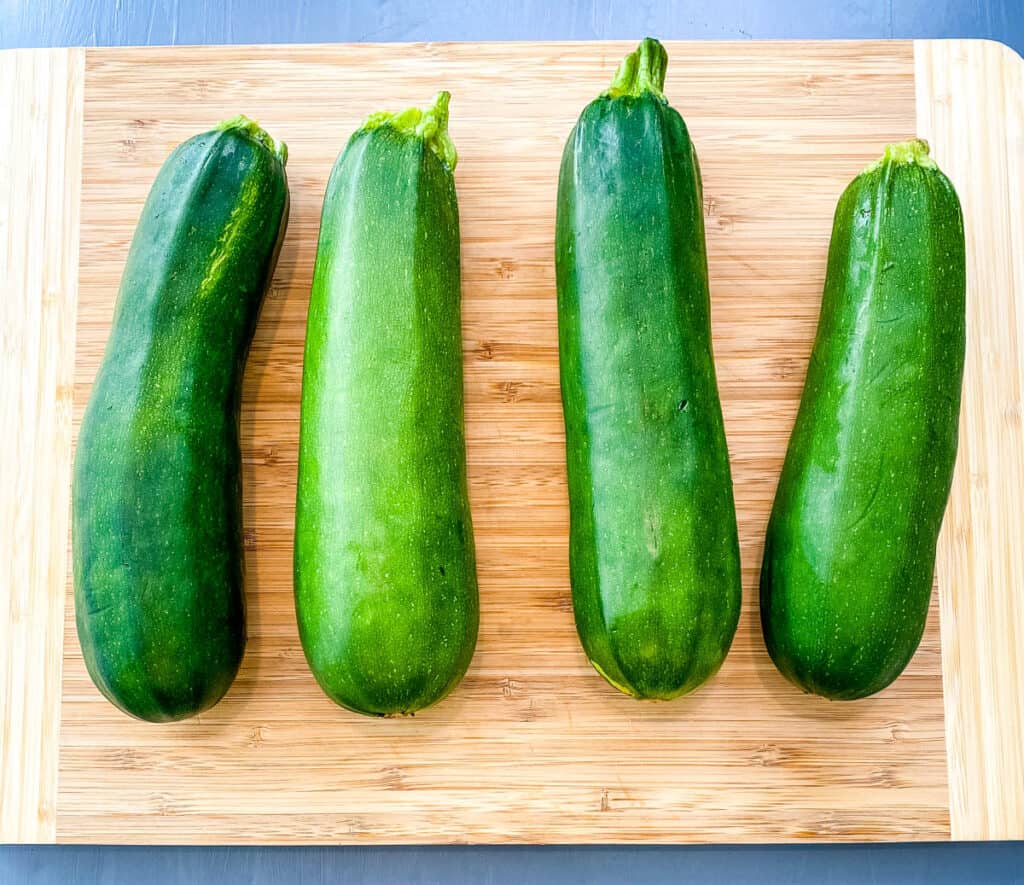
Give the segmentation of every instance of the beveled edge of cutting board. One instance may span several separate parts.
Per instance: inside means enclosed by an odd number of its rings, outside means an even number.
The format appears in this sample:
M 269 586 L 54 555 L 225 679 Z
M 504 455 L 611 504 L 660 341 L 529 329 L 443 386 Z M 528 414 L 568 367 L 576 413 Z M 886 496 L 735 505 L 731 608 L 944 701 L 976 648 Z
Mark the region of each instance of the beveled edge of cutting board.
M 5 346 L 0 351 L 0 424 L 8 433 L 7 463 L 0 502 L 0 759 L 0 842 L 54 842 L 56 829 L 56 791 L 67 552 L 72 391 L 77 294 L 84 67 L 84 49 L 8 50 L 0 57 L 0 203 L 0 237 L 5 253 L 0 256 L 0 326 Z
M 915 41 L 918 131 L 932 141 L 935 155 L 964 193 L 967 180 L 974 196 L 981 163 L 988 185 L 1004 170 L 999 187 L 985 187 L 985 202 L 965 200 L 971 293 L 968 368 L 961 436 L 961 458 L 939 551 L 946 726 L 949 763 L 952 839 L 1024 838 L 1024 717 L 1020 697 L 1024 682 L 1024 655 L 1014 655 L 1014 637 L 1024 637 L 1024 610 L 1010 604 L 1024 572 L 1024 560 L 1007 555 L 1021 537 L 1020 491 L 1024 488 L 1021 388 L 1024 365 L 1016 342 L 1023 330 L 1024 252 L 1013 254 L 1013 242 L 1024 242 L 1023 206 L 1012 198 L 1024 192 L 1021 128 L 1024 62 L 1000 42 L 970 41 Z M 12 348 L 0 352 L 0 420 L 13 431 L 11 482 L 0 497 L 0 701 L 0 842 L 54 842 L 67 539 L 77 265 L 85 55 L 111 57 L 131 47 L 92 48 L 0 51 L 0 133 L 9 140 L 0 156 L 25 158 L 25 165 L 0 166 L 0 218 L 19 220 L 0 229 L 8 255 L 25 255 L 24 266 L 0 265 L 7 294 L 0 304 L 0 320 L 6 328 L 20 327 Z M 982 365 L 1011 367 L 997 388 L 980 383 Z M 974 469 L 979 451 L 999 465 L 995 483 Z M 201 47 L 241 53 L 247 47 Z
M 1024 507 L 1024 427 L 1022 423 L 1024 379 L 1024 249 L 1024 59 L 1010 48 L 994 41 L 917 41 L 915 45 L 918 133 L 932 143 L 934 157 L 956 185 L 963 204 L 968 258 L 968 337 L 958 463 L 937 555 L 950 811 L 951 839 L 1024 839 L 1024 653 L 1024 608 L 1019 597 L 1024 585 Z

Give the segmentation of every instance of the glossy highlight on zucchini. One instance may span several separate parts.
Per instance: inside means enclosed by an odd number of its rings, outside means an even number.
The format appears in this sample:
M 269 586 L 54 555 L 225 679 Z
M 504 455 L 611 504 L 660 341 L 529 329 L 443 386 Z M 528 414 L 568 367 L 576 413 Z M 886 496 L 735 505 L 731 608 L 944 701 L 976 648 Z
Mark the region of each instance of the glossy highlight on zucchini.
M 286 148 L 245 117 L 237 117 L 178 146 L 161 168 L 142 211 L 123 274 L 110 337 L 81 425 L 74 467 L 72 505 L 75 608 L 78 633 L 88 671 L 102 693 L 127 714 L 154 722 L 180 720 L 209 708 L 227 692 L 238 670 L 245 644 L 239 418 L 243 370 L 264 295 L 271 278 L 288 219 Z
M 932 588 L 936 545 L 954 471 L 965 346 L 965 239 L 960 205 L 955 189 L 930 156 L 927 143 L 918 140 L 892 145 L 848 186 L 836 208 L 819 323 L 802 396 L 768 526 L 761 578 L 761 620 L 768 651 L 782 674 L 803 690 L 834 699 L 858 699 L 881 691 L 901 674 L 917 648 L 924 630 Z
M 739 548 L 729 462 L 712 352 L 709 293 L 700 171 L 686 125 L 663 95 L 667 56 L 659 42 L 648 38 L 622 62 L 609 89 L 585 108 L 565 147 L 559 179 L 555 246 L 561 385 L 566 437 L 570 514 L 570 573 L 577 630 L 589 660 L 609 683 L 635 698 L 669 699 L 694 690 L 720 669 L 737 626 L 741 597 Z
M 459 219 L 453 173 L 457 155 L 447 132 L 449 94 L 442 91 L 428 109 L 374 114 L 354 133 L 336 163 L 325 196 L 308 320 L 303 382 L 294 566 L 296 610 L 302 644 L 311 669 L 325 693 L 339 705 L 362 714 L 388 716 L 414 713 L 442 699 L 462 678 L 474 652 L 479 616 L 475 554 L 466 473 L 463 406 Z

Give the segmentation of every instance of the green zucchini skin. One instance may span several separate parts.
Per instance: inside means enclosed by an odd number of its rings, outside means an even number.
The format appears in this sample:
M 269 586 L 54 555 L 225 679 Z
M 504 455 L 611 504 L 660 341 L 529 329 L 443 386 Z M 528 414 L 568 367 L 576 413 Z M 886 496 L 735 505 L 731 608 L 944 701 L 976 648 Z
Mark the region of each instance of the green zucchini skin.
M 459 218 L 453 174 L 455 155 L 446 132 L 448 94 L 442 92 L 431 109 L 373 115 L 351 138 L 334 167 L 325 196 L 308 320 L 303 381 L 294 565 L 296 608 L 301 640 L 310 668 L 326 694 L 338 704 L 365 715 L 408 715 L 442 699 L 463 678 L 475 648 L 479 617 L 474 543 L 468 494 L 463 420 Z
M 556 263 L 561 385 L 566 436 L 570 515 L 570 573 L 577 630 L 588 659 L 611 684 L 636 698 L 669 699 L 695 689 L 720 669 L 737 627 L 741 598 L 740 558 L 729 462 L 712 352 L 709 293 L 700 177 L 696 155 L 683 120 L 662 96 L 666 55 L 658 42 L 646 39 L 623 63 L 610 90 L 585 108 L 565 148 L 560 172 L 556 226 Z
M 251 122 L 239 117 L 183 143 L 170 156 L 158 174 L 139 219 L 121 282 L 111 334 L 82 422 L 75 459 L 72 502 L 74 594 L 78 634 L 88 671 L 100 691 L 126 714 L 153 722 L 181 720 L 211 707 L 226 693 L 239 667 L 245 643 L 239 413 L 244 363 L 287 222 L 286 150 Z
M 894 145 L 847 187 L 836 209 L 819 323 L 802 397 L 768 526 L 761 578 L 761 620 L 767 647 L 780 672 L 802 689 L 833 699 L 859 699 L 884 689 L 903 671 L 921 640 L 931 594 L 937 539 L 954 472 L 965 345 L 965 242 L 960 204 L 952 185 L 933 162 L 923 141 Z

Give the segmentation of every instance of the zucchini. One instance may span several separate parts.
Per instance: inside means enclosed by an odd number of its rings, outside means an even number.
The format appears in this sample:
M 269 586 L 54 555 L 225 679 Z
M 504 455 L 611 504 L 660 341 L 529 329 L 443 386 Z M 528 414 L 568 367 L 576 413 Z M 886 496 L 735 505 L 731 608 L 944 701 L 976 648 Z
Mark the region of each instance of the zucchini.
M 695 689 L 718 670 L 730 646 L 737 624 L 741 600 L 740 559 L 729 462 L 712 352 L 709 289 L 698 161 L 684 121 L 662 95 L 667 57 L 659 42 L 648 38 L 621 63 L 610 89 L 585 108 L 565 147 L 557 190 L 556 261 L 561 386 L 565 424 L 570 513 L 570 575 L 577 630 L 590 663 L 615 687 L 638 698 L 668 699 Z
M 84 414 L 75 457 L 72 501 L 74 594 L 78 634 L 88 671 L 102 693 L 127 714 L 153 722 L 184 719 L 212 706 L 226 693 L 239 667 L 245 643 L 239 413 L 243 369 L 265 291 L 271 277 L 287 221 L 286 148 L 242 116 L 183 142 L 168 158 L 154 182 L 136 228 L 121 283 L 110 337 Z
M 931 594 L 937 539 L 954 472 L 965 345 L 965 242 L 960 204 L 952 185 L 930 157 L 926 142 L 913 141 L 891 146 L 847 187 L 836 209 L 819 323 L 805 384 L 768 526 L 761 578 L 761 620 L 767 647 L 780 672 L 803 690 L 835 699 L 856 699 L 881 691 L 903 671 L 921 640 Z
M 474 544 L 468 495 L 463 420 L 459 219 L 453 173 L 457 155 L 447 133 L 449 93 L 441 92 L 429 109 L 374 114 L 354 133 L 335 164 L 325 195 L 308 319 L 303 380 L 294 562 L 296 611 L 301 640 L 310 668 L 328 697 L 346 708 L 367 715 L 411 714 L 441 699 L 457 684 L 468 667 L 476 642 L 479 614 Z

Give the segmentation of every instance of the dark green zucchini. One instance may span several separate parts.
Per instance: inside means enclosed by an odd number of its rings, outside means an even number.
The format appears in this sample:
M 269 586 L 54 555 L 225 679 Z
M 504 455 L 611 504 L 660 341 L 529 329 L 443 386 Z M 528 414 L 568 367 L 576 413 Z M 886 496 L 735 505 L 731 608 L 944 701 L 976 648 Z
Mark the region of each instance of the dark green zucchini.
M 139 219 L 121 282 L 112 329 L 80 429 L 73 478 L 73 569 L 78 633 L 88 671 L 101 692 L 126 713 L 152 722 L 188 718 L 216 703 L 230 687 L 239 666 L 245 645 L 239 415 L 243 367 L 287 221 L 286 148 L 241 116 L 179 145 L 160 170 Z
M 931 593 L 937 539 L 953 476 L 965 345 L 965 239 L 960 204 L 951 183 L 931 159 L 924 141 L 893 145 L 847 187 L 836 209 L 818 330 L 767 533 L 761 579 L 761 620 L 768 649 L 780 672 L 802 689 L 834 699 L 856 699 L 881 691 L 903 671 L 921 641 Z
M 468 667 L 475 645 L 479 619 L 474 544 L 468 495 L 463 420 L 459 221 L 453 173 L 457 155 L 447 133 L 448 93 L 440 93 L 430 109 L 372 115 L 353 135 L 335 165 L 325 195 L 308 321 L 303 382 L 294 568 L 297 617 L 302 643 L 311 669 L 327 696 L 346 708 L 369 715 L 411 714 L 443 698 L 458 682 Z
M 739 550 L 729 462 L 713 360 L 701 181 L 695 152 L 684 122 L 662 95 L 667 57 L 659 42 L 649 39 L 623 61 L 609 90 L 585 108 L 563 151 L 557 201 L 556 256 L 561 382 L 566 435 L 570 514 L 570 572 L 577 629 L 590 662 L 615 688 L 639 698 L 668 699 L 695 689 L 718 670 L 734 638 L 741 598 Z

